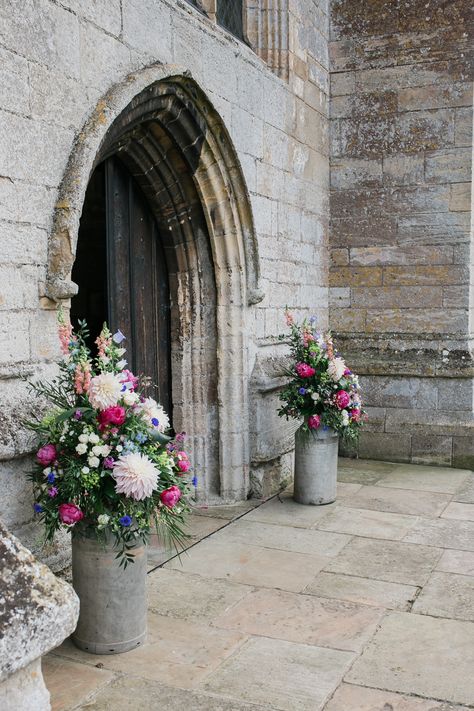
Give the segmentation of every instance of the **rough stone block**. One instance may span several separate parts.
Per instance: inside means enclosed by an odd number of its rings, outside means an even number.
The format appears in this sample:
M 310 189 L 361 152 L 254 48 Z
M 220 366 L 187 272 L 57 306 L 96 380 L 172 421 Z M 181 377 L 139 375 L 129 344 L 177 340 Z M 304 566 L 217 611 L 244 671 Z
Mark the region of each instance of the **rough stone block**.
M 466 266 L 437 265 L 427 266 L 420 266 L 389 266 L 384 269 L 383 274 L 383 281 L 385 285 L 408 285 L 412 284 L 425 285 L 448 285 L 467 284 L 469 277 L 469 268 Z
M 73 12 L 105 30 L 110 33 L 119 36 L 121 29 L 121 24 L 122 20 L 121 13 L 121 4 L 120 0 L 110 0 L 99 2 L 95 0 L 63 0 L 62 5 L 69 8 Z
M 363 248 L 351 248 L 350 253 L 350 263 L 355 265 L 368 266 L 405 265 L 403 269 L 393 273 L 398 277 L 393 280 L 394 284 L 400 284 L 399 278 L 407 272 L 407 267 L 414 265 L 438 265 L 451 264 L 453 260 L 453 248 L 449 246 L 416 246 L 412 247 L 394 246 L 378 246 Z M 384 284 L 392 283 L 386 279 L 386 275 L 391 273 L 390 270 L 384 270 Z M 432 283 L 437 284 L 435 279 Z
M 425 435 L 413 435 L 412 440 L 412 459 L 413 463 L 427 465 L 449 466 L 452 462 L 452 437 L 447 436 Z
M 422 109 L 449 108 L 457 106 L 468 106 L 472 105 L 472 86 L 468 83 L 453 83 L 444 85 L 435 84 L 431 86 L 403 88 L 399 90 L 398 95 L 399 109 L 402 111 L 418 111 Z
M 349 159 L 336 159 L 331 162 L 331 187 L 336 190 L 346 188 L 349 186 L 352 188 L 360 186 L 369 187 L 376 186 L 381 184 L 383 175 L 381 159 L 370 160 Z
M 469 241 L 470 219 L 469 213 L 453 212 L 455 213 L 445 212 L 441 213 L 431 213 L 415 214 L 408 216 L 399 216 L 398 221 L 398 241 L 402 244 L 455 244 Z
M 0 107 L 5 110 L 12 111 L 24 114 L 28 114 L 30 109 L 29 95 L 30 91 L 28 80 L 28 65 L 27 60 L 17 54 L 1 49 L 0 52 L 0 83 L 2 87 L 2 96 L 0 102 Z
M 438 391 L 434 380 L 427 378 L 415 378 L 391 376 L 369 376 L 360 378 L 361 388 L 365 403 L 370 406 L 390 408 L 436 408 L 438 401 Z
M 382 282 L 382 270 L 377 267 L 341 267 L 332 269 L 331 268 L 329 280 L 330 286 L 335 287 L 360 287 L 381 286 Z
M 425 178 L 428 183 L 457 183 L 470 180 L 472 167 L 472 151 L 468 148 L 455 148 L 455 149 L 439 151 L 428 154 L 425 158 Z
M 372 307 L 385 308 L 395 307 L 406 308 L 439 307 L 443 306 L 443 291 L 441 287 L 423 286 L 385 286 L 381 287 L 357 288 L 351 288 L 351 302 L 354 306 L 359 307 L 374 308 Z
M 411 435 L 407 434 L 393 434 L 371 433 L 362 431 L 358 451 L 361 458 L 386 460 L 397 462 L 406 462 L 410 461 L 411 451 Z
M 474 406 L 474 382 L 472 378 L 464 379 L 447 378 L 438 380 L 438 409 L 445 410 L 473 412 Z
M 21 312 L 0 312 L 0 364 L 12 365 L 15 362 L 28 361 L 30 354 L 30 338 L 28 318 Z
M 450 211 L 469 211 L 471 208 L 471 185 L 470 181 L 465 183 L 456 183 L 450 186 L 451 193 L 450 197 L 449 206 Z
M 426 309 L 406 308 L 404 309 L 388 309 L 381 311 L 371 310 L 367 311 L 366 329 L 368 333 L 392 332 L 405 333 L 418 333 L 423 332 L 428 333 L 432 332 L 434 327 L 436 333 L 464 333 L 467 327 L 467 316 L 465 311 L 461 309 Z
M 330 321 L 334 330 L 340 332 L 352 333 L 357 332 L 362 333 L 365 331 L 366 321 L 366 309 L 344 308 L 336 308 L 332 307 L 330 311 Z
M 453 436 L 453 466 L 474 470 L 474 437 L 467 432 L 466 433 L 467 436 Z
M 383 166 L 384 182 L 391 185 L 417 185 L 424 182 L 424 158 L 422 155 L 406 154 L 396 155 L 388 155 L 383 157 Z
M 470 108 L 456 109 L 455 114 L 455 146 L 472 146 L 473 124 L 473 107 L 468 107 Z

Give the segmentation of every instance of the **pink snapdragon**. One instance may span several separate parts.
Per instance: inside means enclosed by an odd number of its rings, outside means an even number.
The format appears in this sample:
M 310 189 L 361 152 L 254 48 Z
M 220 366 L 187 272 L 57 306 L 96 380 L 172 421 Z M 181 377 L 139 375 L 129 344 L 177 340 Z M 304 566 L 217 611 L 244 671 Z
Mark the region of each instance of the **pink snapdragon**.
M 348 406 L 350 402 L 350 397 L 347 392 L 343 390 L 339 390 L 334 396 L 334 400 L 335 404 L 338 409 L 342 410 Z
M 75 371 L 74 380 L 74 388 L 76 393 L 80 395 L 85 393 L 89 390 L 91 379 L 90 364 L 86 362 L 82 362 L 77 364 Z
M 75 504 L 69 503 L 63 503 L 58 507 L 58 511 L 61 522 L 67 525 L 73 525 L 84 518 L 84 514 Z
M 98 349 L 98 358 L 102 359 L 106 358 L 106 351 L 110 346 L 112 341 L 110 337 L 106 337 L 101 333 L 95 341 Z
M 308 419 L 308 428 L 314 430 L 319 428 L 321 424 L 321 419 L 319 415 L 315 414 L 316 415 L 311 415 Z
M 298 375 L 303 378 L 307 378 L 313 376 L 317 371 L 311 366 L 305 363 L 300 362 L 296 364 L 295 368 Z
M 54 444 L 46 444 L 39 449 L 36 455 L 37 461 L 43 466 L 48 466 L 57 459 L 57 452 L 56 448 Z
M 61 348 L 63 355 L 68 355 L 69 351 L 69 345 L 71 340 L 72 334 L 72 324 L 60 323 L 58 330 L 59 337 Z

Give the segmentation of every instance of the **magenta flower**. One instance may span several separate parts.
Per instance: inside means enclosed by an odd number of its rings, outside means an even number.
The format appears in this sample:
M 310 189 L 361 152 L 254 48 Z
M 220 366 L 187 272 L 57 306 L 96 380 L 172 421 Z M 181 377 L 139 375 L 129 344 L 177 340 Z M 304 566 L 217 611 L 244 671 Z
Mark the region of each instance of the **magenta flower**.
M 115 464 L 115 460 L 111 457 L 106 457 L 103 462 L 103 467 L 109 469 L 113 469 L 113 468 Z
M 351 409 L 353 410 L 349 410 L 349 414 L 352 421 L 355 422 L 359 422 L 361 419 L 361 411 L 358 409 Z
M 299 363 L 296 364 L 295 368 L 298 375 L 303 378 L 307 378 L 312 376 L 316 373 L 315 369 L 311 366 L 305 363 Z
M 334 400 L 337 408 L 341 410 L 345 408 L 349 405 L 350 401 L 350 397 L 348 393 L 343 390 L 339 390 L 335 395 Z
M 190 462 L 187 460 L 178 460 L 177 465 L 179 470 L 184 473 L 188 471 L 190 468 Z
M 69 503 L 65 503 L 58 506 L 58 511 L 61 522 L 67 525 L 73 525 L 84 518 L 84 514 L 75 504 Z
M 38 462 L 43 466 L 47 466 L 57 459 L 57 451 L 55 445 L 51 444 L 46 444 L 37 451 L 36 457 Z
M 180 488 L 174 485 L 160 493 L 160 499 L 164 505 L 169 508 L 173 508 L 177 504 L 181 497 L 181 493 Z
M 309 429 L 313 429 L 314 430 L 319 428 L 321 424 L 321 420 L 320 416 L 316 414 L 317 415 L 311 415 L 308 419 L 308 425 Z
M 49 488 L 47 494 L 52 498 L 53 498 L 58 495 L 58 491 L 57 487 L 53 486 Z

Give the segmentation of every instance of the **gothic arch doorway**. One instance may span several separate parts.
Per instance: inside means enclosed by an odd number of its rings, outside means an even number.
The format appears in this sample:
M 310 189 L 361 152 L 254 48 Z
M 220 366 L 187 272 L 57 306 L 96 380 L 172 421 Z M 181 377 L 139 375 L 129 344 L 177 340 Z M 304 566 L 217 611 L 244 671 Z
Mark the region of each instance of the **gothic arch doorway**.
M 99 333 L 103 322 L 107 321 L 113 330 L 121 329 L 126 336 L 127 358 L 128 365 L 134 372 L 147 374 L 158 390 L 151 395 L 157 398 L 172 418 L 170 328 L 170 312 L 171 308 L 168 271 L 162 240 L 156 220 L 145 196 L 126 167 L 114 155 L 98 165 L 91 176 L 85 198 L 79 230 L 78 243 L 72 277 L 79 289 L 71 304 L 71 319 L 74 324 L 85 318 L 93 335 Z
M 50 243 L 46 295 L 56 300 L 68 299 L 75 294 L 76 286 L 71 280 L 71 271 L 76 256 L 78 229 L 87 187 L 96 167 L 110 158 L 120 160 L 141 190 L 153 215 L 163 248 L 168 272 L 170 300 L 170 333 L 173 418 L 174 429 L 186 431 L 194 468 L 199 477 L 198 499 L 213 503 L 246 499 L 249 490 L 248 331 L 249 306 L 264 298 L 260 290 L 257 244 L 248 194 L 236 153 L 224 124 L 204 93 L 188 75 L 170 74 L 165 66 L 152 66 L 128 77 L 99 101 L 95 111 L 80 133 L 61 185 Z

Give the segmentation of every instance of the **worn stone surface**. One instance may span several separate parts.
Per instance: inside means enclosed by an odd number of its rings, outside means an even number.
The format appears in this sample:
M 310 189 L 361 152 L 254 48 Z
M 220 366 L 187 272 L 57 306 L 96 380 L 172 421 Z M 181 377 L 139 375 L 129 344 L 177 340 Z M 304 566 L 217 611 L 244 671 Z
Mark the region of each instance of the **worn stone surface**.
M 442 468 L 433 468 L 425 467 L 421 468 L 409 467 L 400 467 L 394 472 L 385 477 L 376 484 L 379 486 L 384 487 L 406 489 L 411 489 L 415 491 L 428 491 L 442 493 L 452 494 L 465 482 L 472 476 L 467 471 Z
M 465 503 L 451 502 L 446 508 L 441 516 L 442 518 L 459 520 L 474 521 L 474 504 Z
M 297 595 L 292 593 L 274 590 L 260 590 L 252 593 L 227 612 L 221 615 L 214 624 L 221 628 L 237 630 L 243 633 L 281 639 L 296 642 L 351 651 L 359 651 L 372 634 L 382 614 L 382 610 L 345 602 L 307 595 Z
M 440 558 L 441 550 L 427 545 L 416 545 L 408 543 L 365 539 L 353 539 L 338 556 L 325 566 L 325 571 L 411 585 L 423 585 L 426 581 Z
M 377 511 L 364 510 L 346 507 L 341 507 L 322 520 L 318 525 L 319 530 L 331 531 L 370 538 L 376 538 L 392 540 L 401 540 L 417 521 L 416 517 Z
M 431 700 L 363 687 L 344 683 L 338 689 L 326 707 L 325 711 L 367 711 L 462 711 L 462 707 L 448 703 Z
M 424 492 L 423 497 L 419 497 L 410 489 L 400 489 L 378 486 L 364 486 L 347 501 L 348 505 L 354 508 L 376 510 L 415 516 L 435 517 L 441 515 L 449 503 L 451 495 L 438 493 Z
M 359 577 L 352 575 L 344 575 L 332 573 L 320 572 L 312 583 L 305 588 L 304 593 L 362 604 L 392 609 L 407 610 L 409 603 L 416 597 L 417 587 L 410 585 L 406 585 Z
M 113 673 L 105 669 L 78 663 L 49 653 L 42 661 L 42 670 L 45 681 L 52 698 L 52 711 L 64 711 L 75 708 L 77 698 L 86 698 L 109 684 L 114 677 Z
M 409 542 L 437 546 L 441 548 L 451 548 L 459 550 L 474 551 L 474 521 L 462 521 L 445 519 L 421 520 L 406 536 L 404 540 Z
M 445 550 L 442 555 L 437 565 L 436 570 L 449 573 L 458 573 L 464 575 L 474 576 L 474 552 L 453 550 Z
M 457 575 L 452 573 L 434 572 L 416 600 L 412 612 L 439 617 L 443 617 L 455 619 L 462 619 L 474 621 L 474 578 L 465 574 Z
M 273 498 L 253 511 L 248 516 L 248 520 L 269 524 L 284 525 L 299 528 L 313 528 L 317 522 L 329 514 L 336 506 L 336 504 L 330 504 L 320 507 L 309 507 L 296 503 L 293 499 L 291 493 L 286 493 Z
M 473 624 L 469 622 L 436 618 L 393 611 L 382 623 L 379 630 L 346 676 L 344 680 L 360 685 L 382 687 L 388 690 L 407 693 L 464 704 L 471 704 L 474 697 L 474 681 L 470 671 L 474 662 L 474 651 L 472 647 Z M 446 655 L 446 640 L 449 640 L 450 654 Z M 443 675 L 435 672 L 442 668 Z
M 212 675 L 204 687 L 208 690 L 235 698 L 256 703 L 268 703 L 275 709 L 285 710 L 291 707 L 295 711 L 312 711 L 322 708 L 325 701 L 337 685 L 353 658 L 353 653 L 320 648 L 279 640 L 260 638 L 250 640 L 231 660 Z

